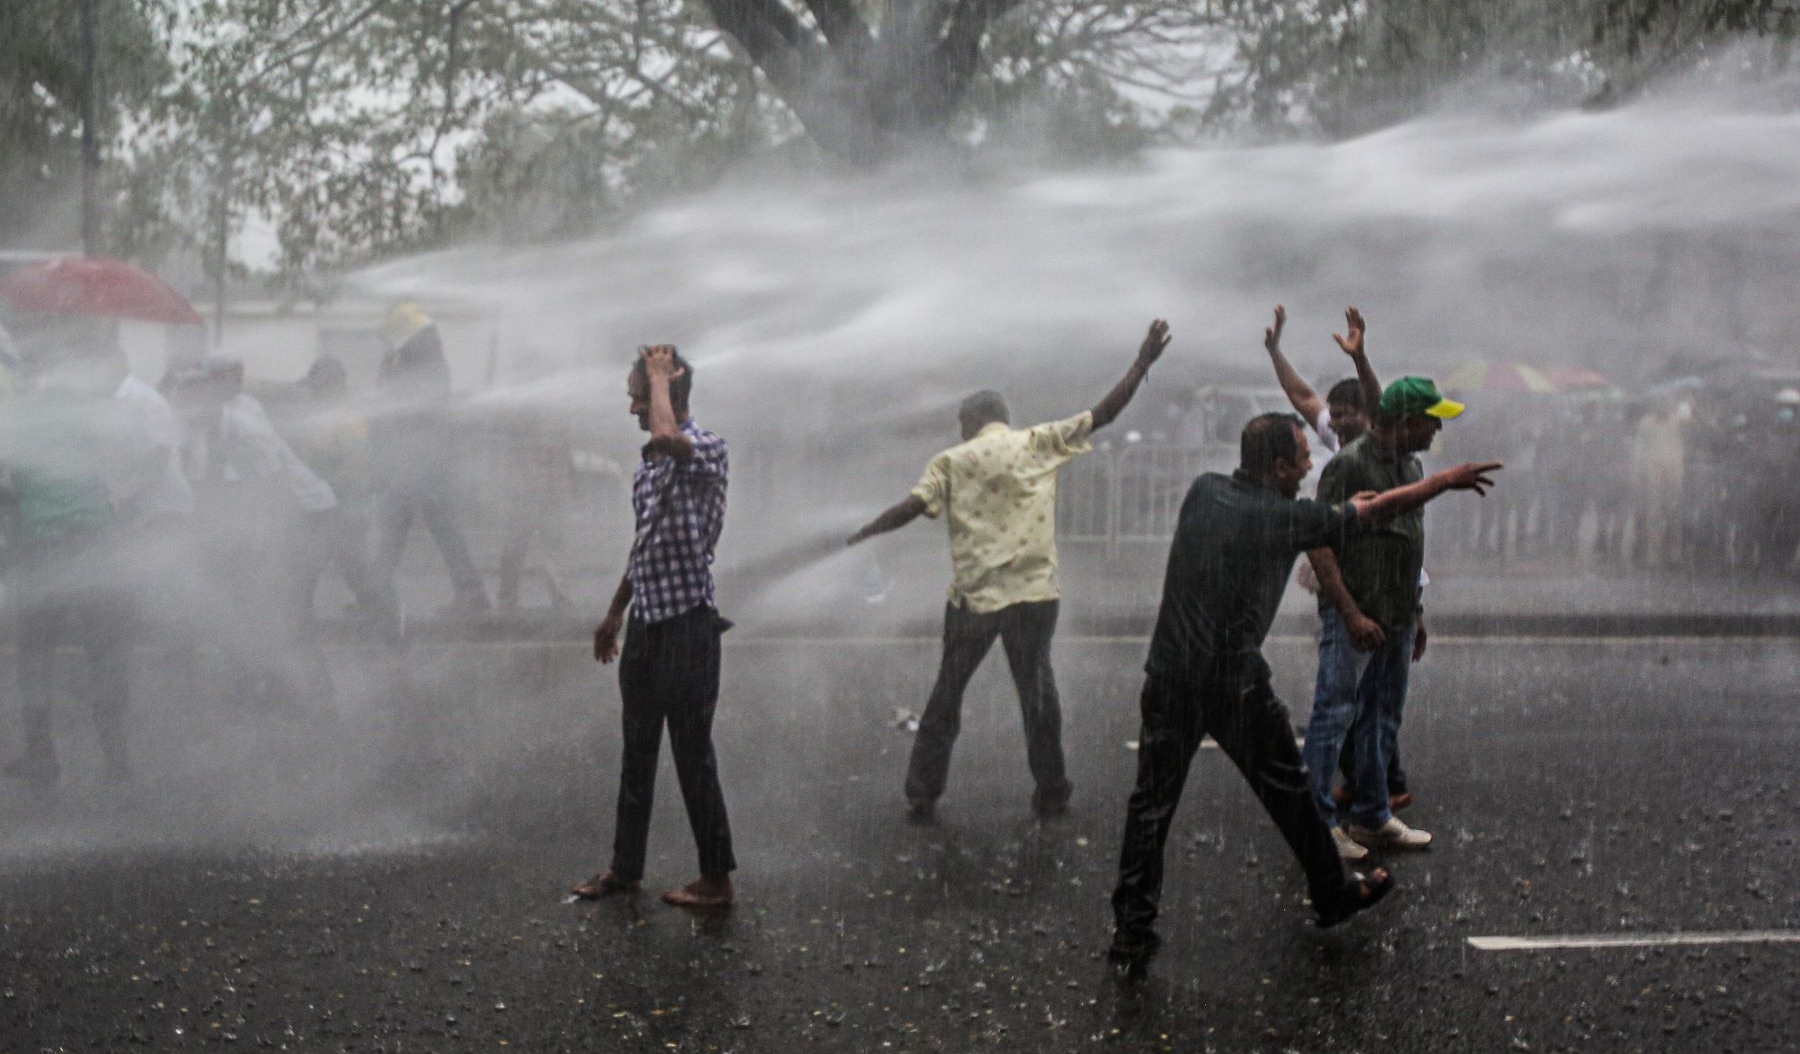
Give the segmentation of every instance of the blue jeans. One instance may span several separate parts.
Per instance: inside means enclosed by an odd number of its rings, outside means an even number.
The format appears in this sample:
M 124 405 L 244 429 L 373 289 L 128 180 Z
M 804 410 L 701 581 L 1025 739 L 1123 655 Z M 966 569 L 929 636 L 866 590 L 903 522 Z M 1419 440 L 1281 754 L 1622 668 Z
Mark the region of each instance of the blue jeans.
M 1357 651 L 1340 615 L 1334 609 L 1321 610 L 1321 631 L 1315 696 L 1303 752 L 1315 805 L 1327 826 L 1337 825 L 1337 809 L 1329 793 L 1347 735 L 1354 741 L 1355 768 L 1349 783 L 1351 798 L 1349 822 L 1370 827 L 1381 826 L 1391 817 L 1387 776 L 1390 759 L 1395 753 L 1407 689 L 1416 622 L 1410 623 L 1399 633 L 1388 632 L 1385 645 L 1372 652 Z

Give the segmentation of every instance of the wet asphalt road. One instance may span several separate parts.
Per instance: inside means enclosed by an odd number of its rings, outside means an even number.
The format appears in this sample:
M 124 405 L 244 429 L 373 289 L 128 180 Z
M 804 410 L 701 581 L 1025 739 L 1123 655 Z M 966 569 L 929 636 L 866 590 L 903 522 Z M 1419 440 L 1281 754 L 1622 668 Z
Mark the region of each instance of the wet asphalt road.
M 1406 818 L 1438 835 L 1432 851 L 1391 859 L 1400 888 L 1377 910 L 1329 933 L 1311 927 L 1300 873 L 1228 761 L 1209 748 L 1196 763 L 1170 845 L 1162 952 L 1142 980 L 1119 980 L 1103 962 L 1118 836 L 1132 773 L 1142 641 L 1062 636 L 1056 653 L 1076 801 L 1068 818 L 1033 820 L 1016 705 L 997 653 L 972 685 L 950 787 L 934 826 L 906 823 L 899 788 L 910 735 L 893 727 L 895 708 L 921 709 L 937 650 L 933 640 L 733 641 L 716 732 L 741 862 L 737 908 L 714 918 L 663 908 L 651 893 L 591 905 L 563 903 L 563 888 L 605 863 L 616 770 L 617 687 L 571 644 L 419 647 L 407 659 L 408 692 L 346 673 L 339 715 L 212 711 L 146 681 L 138 781 L 123 792 L 96 783 L 83 713 L 64 708 L 65 789 L 44 799 L 9 788 L 0 810 L 0 1051 L 242 1048 L 334 1051 L 887 1051 L 1800 1051 L 1800 943 L 1483 953 L 1469 937 L 1800 930 L 1800 702 L 1793 685 L 1800 640 L 1439 640 L 1417 674 L 1402 745 L 1420 802 Z M 653 890 L 692 878 L 692 843 L 665 763 L 647 883 Z M 1302 721 L 1313 667 L 1308 642 L 1288 637 L 1269 648 L 1281 688 Z

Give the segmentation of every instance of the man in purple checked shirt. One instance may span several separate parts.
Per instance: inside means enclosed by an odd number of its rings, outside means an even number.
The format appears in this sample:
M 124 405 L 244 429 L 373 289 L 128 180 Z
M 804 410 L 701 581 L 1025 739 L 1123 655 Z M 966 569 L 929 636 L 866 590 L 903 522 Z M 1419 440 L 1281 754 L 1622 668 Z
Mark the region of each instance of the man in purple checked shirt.
M 608 869 L 571 888 L 575 896 L 588 900 L 637 890 L 642 880 L 662 730 L 667 725 L 680 787 L 698 850 L 701 878 L 661 896 L 669 905 L 696 908 L 726 908 L 735 897 L 730 875 L 736 866 L 711 735 L 720 679 L 720 636 L 730 624 L 717 613 L 711 565 L 726 506 L 728 454 L 724 439 L 695 425 L 688 411 L 693 371 L 672 344 L 642 348 L 627 378 L 631 412 L 649 436 L 633 479 L 636 532 L 626 570 L 606 616 L 595 631 L 594 657 L 604 664 L 618 658 L 622 701 L 623 747 L 613 858 Z

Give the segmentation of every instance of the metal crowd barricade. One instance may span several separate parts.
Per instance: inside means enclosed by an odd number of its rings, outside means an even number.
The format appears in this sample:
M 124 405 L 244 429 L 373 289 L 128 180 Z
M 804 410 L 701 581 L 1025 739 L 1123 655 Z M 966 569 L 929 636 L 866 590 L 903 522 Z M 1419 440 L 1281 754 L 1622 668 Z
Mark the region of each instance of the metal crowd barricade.
M 1152 446 L 1138 445 L 1121 451 L 1115 462 L 1117 503 L 1116 537 L 1120 542 L 1165 541 L 1172 536 L 1181 505 L 1195 477 L 1218 461 L 1218 451 L 1205 447 Z
M 1111 548 L 1115 531 L 1117 504 L 1114 492 L 1113 454 L 1109 451 L 1097 451 L 1089 455 L 1077 458 L 1066 465 L 1058 478 L 1057 537 L 1070 542 L 1106 543 Z
M 1189 446 L 1134 444 L 1118 450 L 1097 452 L 1068 464 L 1059 481 L 1058 538 L 1072 542 L 1105 543 L 1107 556 L 1116 556 L 1124 543 L 1166 542 L 1173 534 L 1180 507 L 1194 478 L 1206 470 L 1229 470 L 1237 451 L 1224 445 Z

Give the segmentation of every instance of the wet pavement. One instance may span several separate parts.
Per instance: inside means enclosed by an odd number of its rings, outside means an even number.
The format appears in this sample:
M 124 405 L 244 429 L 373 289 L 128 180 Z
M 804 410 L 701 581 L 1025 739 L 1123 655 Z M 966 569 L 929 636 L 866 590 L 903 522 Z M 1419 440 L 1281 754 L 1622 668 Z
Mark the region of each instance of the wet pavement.
M 1033 819 L 1016 704 L 997 653 L 972 684 L 949 791 L 934 825 L 906 822 L 899 787 L 911 736 L 895 723 L 922 707 L 937 649 L 931 638 L 804 640 L 731 635 L 716 736 L 741 859 L 736 908 L 706 917 L 662 907 L 653 890 L 691 879 L 693 855 L 672 774 L 664 764 L 646 894 L 593 904 L 564 903 L 565 887 L 605 862 L 616 770 L 617 685 L 571 642 L 416 645 L 401 676 L 371 651 L 335 650 L 347 670 L 337 714 L 213 712 L 150 684 L 136 717 L 141 761 L 129 789 L 99 784 L 80 708 L 64 708 L 65 788 L 46 798 L 5 791 L 0 850 L 0 1050 L 210 1049 L 217 1045 L 289 1050 L 1016 1051 L 1800 1051 L 1800 943 L 1666 944 L 1664 934 L 1800 935 L 1800 710 L 1792 687 L 1800 640 L 1441 638 L 1417 671 L 1402 748 L 1420 801 L 1405 817 L 1438 835 L 1432 851 L 1389 859 L 1400 888 L 1375 911 L 1329 933 L 1311 927 L 1299 870 L 1225 758 L 1208 748 L 1196 762 L 1170 844 L 1162 952 L 1142 979 L 1120 979 L 1103 961 L 1117 842 L 1132 774 L 1143 639 L 1065 632 L 1056 645 L 1075 806 L 1062 820 Z M 1280 688 L 1303 720 L 1313 666 L 1309 641 L 1289 634 L 1270 646 Z M 1643 946 L 1498 952 L 1476 950 L 1470 937 L 1640 936 Z

